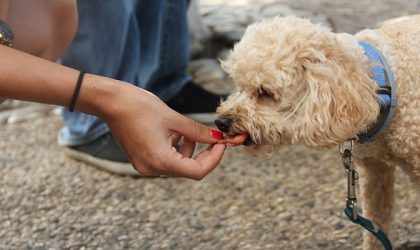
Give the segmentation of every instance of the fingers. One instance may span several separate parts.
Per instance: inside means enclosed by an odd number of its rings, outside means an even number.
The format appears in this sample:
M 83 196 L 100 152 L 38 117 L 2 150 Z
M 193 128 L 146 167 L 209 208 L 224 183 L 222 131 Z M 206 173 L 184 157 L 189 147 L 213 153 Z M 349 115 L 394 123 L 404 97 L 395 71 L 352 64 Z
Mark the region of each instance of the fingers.
M 157 150 L 154 152 L 156 157 L 148 157 L 148 164 L 140 163 L 134 165 L 137 170 L 143 176 L 159 176 L 163 174 L 165 175 L 172 176 L 184 177 L 196 180 L 201 180 L 217 166 L 220 163 L 227 145 L 221 144 L 217 144 L 211 145 L 206 149 L 202 151 L 193 158 L 192 157 L 195 147 L 195 142 L 184 138 L 184 142 L 181 146 L 178 151 L 171 145 L 165 149 Z
M 174 172 L 170 174 L 172 175 L 181 176 L 192 179 L 197 180 L 201 180 L 217 166 L 220 162 L 223 156 L 226 146 L 222 144 L 216 144 L 210 146 L 206 149 L 199 153 L 194 159 L 182 157 L 172 161 L 171 162 L 169 167 Z
M 180 140 L 182 137 L 181 135 L 176 133 L 177 134 L 172 134 L 170 135 L 170 139 L 172 146 L 173 146 L 177 145 Z
M 183 157 L 190 158 L 193 154 L 196 144 L 194 141 L 189 140 L 185 138 L 184 137 L 183 143 L 180 147 L 178 151 L 179 153 L 183 155 Z
M 180 114 L 176 113 L 172 119 L 170 129 L 179 133 L 190 140 L 195 141 L 201 143 L 212 144 L 223 138 L 223 133 L 217 130 L 195 121 Z

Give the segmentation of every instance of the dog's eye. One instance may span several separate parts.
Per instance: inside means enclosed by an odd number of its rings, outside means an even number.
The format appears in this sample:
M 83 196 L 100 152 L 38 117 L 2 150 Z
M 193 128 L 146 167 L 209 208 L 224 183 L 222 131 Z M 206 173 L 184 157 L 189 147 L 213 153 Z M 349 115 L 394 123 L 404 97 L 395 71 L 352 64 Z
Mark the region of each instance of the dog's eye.
M 265 89 L 261 87 L 258 90 L 258 97 L 261 98 L 272 98 L 273 96 L 272 94 Z

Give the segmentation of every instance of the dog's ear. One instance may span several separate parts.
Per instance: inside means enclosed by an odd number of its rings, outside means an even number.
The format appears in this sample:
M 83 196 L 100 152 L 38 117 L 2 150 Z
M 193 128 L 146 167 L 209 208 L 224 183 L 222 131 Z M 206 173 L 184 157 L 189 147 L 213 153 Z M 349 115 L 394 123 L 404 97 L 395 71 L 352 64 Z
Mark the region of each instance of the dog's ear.
M 369 77 L 362 67 L 358 66 L 356 62 L 349 60 L 344 57 L 329 58 L 325 53 L 310 53 L 311 56 L 302 61 L 303 69 L 303 83 L 301 96 L 302 100 L 298 116 L 302 119 L 297 119 L 294 126 L 295 134 L 294 139 L 307 145 L 319 147 L 327 147 L 335 145 L 353 137 L 361 130 L 365 129 L 371 123 L 375 121 L 379 112 L 379 108 L 375 91 L 377 86 Z

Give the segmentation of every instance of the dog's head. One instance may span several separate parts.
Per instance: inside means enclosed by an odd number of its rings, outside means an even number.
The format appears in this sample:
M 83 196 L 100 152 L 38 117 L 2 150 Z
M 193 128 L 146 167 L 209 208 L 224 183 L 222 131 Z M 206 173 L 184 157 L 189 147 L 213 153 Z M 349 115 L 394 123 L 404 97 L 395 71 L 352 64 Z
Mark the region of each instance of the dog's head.
M 231 135 L 240 134 L 249 134 L 249 139 L 246 144 L 251 145 L 257 151 L 264 151 L 264 148 L 272 149 L 282 145 L 301 143 L 314 147 L 328 147 L 345 141 L 364 129 L 377 118 L 379 110 L 375 93 L 376 85 L 369 77 L 369 63 L 363 55 L 363 50 L 357 46 L 357 40 L 346 34 L 334 34 L 326 28 L 311 23 L 307 20 L 293 17 L 276 18 L 250 25 L 241 41 L 235 45 L 228 58 L 222 62 L 222 66 L 234 80 L 237 87 L 236 91 L 218 107 L 219 119 L 215 120 L 219 129 Z

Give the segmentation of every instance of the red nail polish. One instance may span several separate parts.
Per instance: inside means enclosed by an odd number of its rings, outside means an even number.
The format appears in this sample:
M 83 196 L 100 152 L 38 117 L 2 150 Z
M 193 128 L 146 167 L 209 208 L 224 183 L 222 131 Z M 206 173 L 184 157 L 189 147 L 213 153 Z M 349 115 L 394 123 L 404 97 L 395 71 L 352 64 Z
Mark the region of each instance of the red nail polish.
M 222 137 L 224 137 L 222 132 L 217 130 L 211 129 L 210 132 L 211 136 L 216 139 L 220 140 L 224 138 Z

